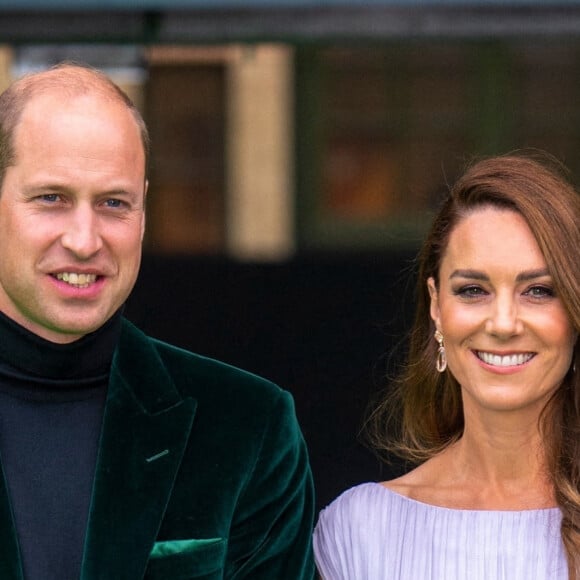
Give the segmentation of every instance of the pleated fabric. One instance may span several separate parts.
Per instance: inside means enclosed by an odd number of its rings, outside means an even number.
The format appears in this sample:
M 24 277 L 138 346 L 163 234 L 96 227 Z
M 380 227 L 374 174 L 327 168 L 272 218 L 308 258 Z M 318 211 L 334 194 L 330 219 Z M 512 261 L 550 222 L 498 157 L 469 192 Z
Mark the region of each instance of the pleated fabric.
M 376 483 L 364 483 L 346 491 L 321 512 L 314 534 L 314 550 L 318 569 L 324 580 L 568 580 L 568 574 L 563 545 L 560 536 L 561 511 L 557 508 L 517 511 L 459 510 L 434 506 L 404 497 Z

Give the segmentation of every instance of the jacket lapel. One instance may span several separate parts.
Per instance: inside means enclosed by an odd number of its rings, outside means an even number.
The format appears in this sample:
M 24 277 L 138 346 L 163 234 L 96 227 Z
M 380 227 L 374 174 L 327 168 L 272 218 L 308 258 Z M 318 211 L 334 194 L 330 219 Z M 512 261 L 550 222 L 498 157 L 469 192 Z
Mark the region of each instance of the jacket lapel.
M 188 439 L 197 405 L 193 399 L 182 399 L 151 341 L 129 323 L 125 321 L 118 349 L 113 362 L 102 431 L 84 552 L 81 580 L 121 578 L 128 580 L 142 578 L 149 554 L 156 538 Z
M 7 486 L 3 470 L 0 474 L 0 578 L 9 578 L 15 580 L 22 580 L 23 576 L 22 566 L 20 553 Z

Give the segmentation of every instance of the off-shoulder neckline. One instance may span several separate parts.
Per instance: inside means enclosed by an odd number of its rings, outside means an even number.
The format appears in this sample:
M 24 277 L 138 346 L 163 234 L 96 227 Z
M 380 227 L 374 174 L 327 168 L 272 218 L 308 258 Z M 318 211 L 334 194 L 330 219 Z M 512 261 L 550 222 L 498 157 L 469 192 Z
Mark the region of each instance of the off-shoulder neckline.
M 475 513 L 488 514 L 524 514 L 545 513 L 547 514 L 560 511 L 558 507 L 537 508 L 521 510 L 497 510 L 452 508 L 429 503 L 412 498 L 395 491 L 379 482 L 369 482 L 366 484 L 361 484 L 380 488 L 386 493 L 392 497 L 403 503 L 413 504 L 428 509 L 445 511 L 450 512 Z

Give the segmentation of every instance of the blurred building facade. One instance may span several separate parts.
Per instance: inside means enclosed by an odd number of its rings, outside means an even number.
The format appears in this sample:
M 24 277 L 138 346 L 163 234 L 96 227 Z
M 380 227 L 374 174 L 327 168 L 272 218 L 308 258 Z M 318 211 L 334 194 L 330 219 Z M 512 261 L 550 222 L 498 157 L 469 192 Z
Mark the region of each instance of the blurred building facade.
M 429 0 L 325 0 L 249 0 L 98 0 L 20 0 L 16 9 L 10 0 L 0 0 L 0 89 L 21 74 L 64 60 L 79 60 L 102 68 L 134 98 L 149 124 L 153 143 L 145 256 L 141 277 L 125 313 L 146 331 L 158 337 L 270 377 L 293 392 L 311 454 L 320 506 L 354 482 L 390 477 L 398 466 L 382 466 L 358 442 L 368 400 L 387 384 L 387 374 L 396 371 L 412 309 L 413 260 L 430 215 L 449 183 L 473 157 L 531 147 L 547 150 L 568 165 L 576 182 L 580 174 L 580 2 Z
M 418 246 L 431 211 L 446 187 L 472 157 L 531 147 L 550 151 L 578 174 L 580 63 L 580 5 L 576 2 L 451 2 L 438 9 L 436 2 L 372 0 L 351 3 L 310 1 L 264 2 L 142 1 L 143 12 L 133 11 L 140 2 L 104 1 L 99 12 L 90 1 L 63 4 L 55 0 L 25 0 L 17 12 L 0 4 L 0 42 L 6 42 L 0 56 L 0 85 L 28 70 L 65 59 L 86 61 L 108 71 L 137 100 L 151 128 L 153 145 L 147 249 L 157 253 L 225 255 L 244 260 L 283 260 L 307 251 L 381 251 Z M 125 22 L 139 16 L 150 19 L 157 18 L 149 27 L 157 32 L 139 34 Z M 108 35 L 99 32 L 97 13 L 110 18 Z M 18 33 L 6 33 L 10 20 L 20 17 Z M 39 24 L 52 17 L 52 31 Z M 82 29 L 87 20 L 94 20 L 95 26 Z M 75 16 L 66 29 L 63 23 Z

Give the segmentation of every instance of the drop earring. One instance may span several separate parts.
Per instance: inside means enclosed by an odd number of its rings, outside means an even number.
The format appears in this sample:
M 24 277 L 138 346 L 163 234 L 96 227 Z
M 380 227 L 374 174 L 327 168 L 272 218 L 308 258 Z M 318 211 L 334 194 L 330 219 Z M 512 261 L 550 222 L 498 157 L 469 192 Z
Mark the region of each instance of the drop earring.
M 444 338 L 442 334 L 439 330 L 436 330 L 434 334 L 435 339 L 439 345 L 437 355 L 436 364 L 436 368 L 439 373 L 443 373 L 447 368 L 447 364 L 446 353 L 444 343 Z

